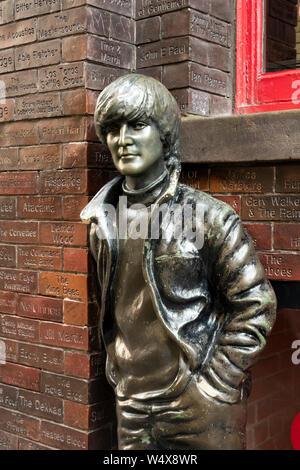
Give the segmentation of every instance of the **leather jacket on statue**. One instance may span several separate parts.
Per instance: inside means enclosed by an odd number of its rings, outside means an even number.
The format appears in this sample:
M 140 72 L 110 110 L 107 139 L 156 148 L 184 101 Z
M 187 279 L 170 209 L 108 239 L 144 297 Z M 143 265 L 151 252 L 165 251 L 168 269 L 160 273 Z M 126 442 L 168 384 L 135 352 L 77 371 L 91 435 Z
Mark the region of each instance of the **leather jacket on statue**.
M 192 243 L 162 235 L 159 239 L 147 239 L 144 244 L 144 276 L 150 290 L 154 309 L 167 333 L 185 353 L 191 370 L 206 389 L 211 391 L 210 395 L 218 401 L 228 403 L 237 403 L 246 395 L 247 371 L 265 345 L 265 340 L 275 321 L 276 302 L 274 293 L 257 256 L 251 240 L 243 227 L 240 219 L 231 207 L 207 194 L 176 183 L 170 184 L 159 199 L 159 203 L 166 202 L 171 209 L 173 204 L 200 206 L 203 214 L 203 245 L 200 249 Z M 113 340 L 112 289 L 114 273 L 118 257 L 118 240 L 116 236 L 116 225 L 109 220 L 102 203 L 116 205 L 121 194 L 123 177 L 117 177 L 103 187 L 81 213 L 81 219 L 87 223 L 92 223 L 90 234 L 91 250 L 97 264 L 101 301 L 101 319 L 100 328 L 106 348 Z

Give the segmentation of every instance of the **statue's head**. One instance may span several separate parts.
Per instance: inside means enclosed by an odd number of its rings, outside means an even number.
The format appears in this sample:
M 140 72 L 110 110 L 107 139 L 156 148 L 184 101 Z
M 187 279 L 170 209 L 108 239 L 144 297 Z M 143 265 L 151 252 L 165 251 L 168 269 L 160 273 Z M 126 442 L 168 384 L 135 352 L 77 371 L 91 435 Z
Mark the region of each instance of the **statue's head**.
M 151 77 L 138 74 L 130 74 L 119 78 L 106 87 L 99 96 L 96 107 L 95 114 L 95 127 L 97 135 L 100 141 L 109 145 L 111 137 L 116 127 L 120 128 L 120 123 L 131 123 L 138 129 L 142 127 L 143 123 L 149 123 L 152 129 L 151 139 L 147 148 L 151 151 L 151 144 L 155 153 L 160 146 L 161 150 L 160 153 L 165 162 L 166 168 L 176 167 L 180 166 L 179 132 L 180 128 L 180 111 L 174 98 L 164 85 Z

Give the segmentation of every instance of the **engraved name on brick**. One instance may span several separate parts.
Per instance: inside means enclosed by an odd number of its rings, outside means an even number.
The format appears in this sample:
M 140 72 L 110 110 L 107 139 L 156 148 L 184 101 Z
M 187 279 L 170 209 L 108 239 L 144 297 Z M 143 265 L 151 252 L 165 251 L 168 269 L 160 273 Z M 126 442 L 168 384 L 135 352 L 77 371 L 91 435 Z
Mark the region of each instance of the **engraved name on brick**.
M 30 268 L 41 269 L 53 269 L 58 270 L 62 269 L 62 252 L 60 248 L 52 247 L 19 246 L 17 249 L 18 257 L 18 267 Z
M 7 49 L 5 50 L 0 52 L 0 74 L 14 71 L 15 67 L 15 56 L 14 49 Z
M 18 120 L 29 119 L 33 119 L 42 117 L 46 117 L 57 116 L 61 114 L 60 103 L 60 98 L 59 94 L 53 93 L 50 94 L 34 95 L 28 97 L 18 98 L 15 101 L 15 119 Z
M 18 294 L 18 309 L 19 315 L 32 318 L 61 322 L 63 317 L 63 305 L 61 299 L 54 299 L 40 296 L 24 295 Z
M 300 221 L 300 196 L 288 196 L 278 195 L 261 197 L 254 195 L 252 196 L 242 196 L 242 217 L 246 220 L 268 220 L 291 221 Z
M 189 6 L 188 0 L 172 0 L 168 1 L 162 0 L 138 0 L 136 6 L 136 14 L 138 19 L 150 16 L 157 15 Z
M 38 27 L 37 34 L 39 40 L 52 39 L 69 35 L 75 35 L 73 34 L 83 33 L 87 31 L 87 25 L 86 8 L 80 8 L 45 16 L 38 19 Z
M 69 170 L 60 170 L 62 171 L 48 172 L 42 172 L 40 180 L 40 189 L 41 193 L 45 193 L 66 194 L 72 194 L 85 192 L 86 186 L 87 180 L 86 182 L 87 176 L 84 170 L 79 171 Z
M 73 245 L 86 245 L 87 233 L 86 228 L 83 224 L 77 223 L 60 222 L 58 223 L 46 223 L 40 222 L 40 239 L 42 243 L 48 243 L 52 244 L 72 246 Z
M 16 314 L 16 312 L 17 298 L 15 293 L 14 293 L 2 291 L 0 293 L 0 313 Z
M 16 217 L 16 200 L 15 198 L 5 197 L 0 197 L 0 219 L 11 219 L 15 217 Z
M 29 243 L 38 242 L 38 223 L 34 222 L 7 221 L 1 221 L 0 232 L 0 241 L 4 242 L 21 243 Z
M 191 34 L 193 34 L 200 38 L 226 46 L 230 45 L 229 44 L 229 27 L 227 24 L 220 21 L 212 17 L 207 16 L 195 11 L 192 11 L 190 17 L 190 28 Z
M 19 19 L 42 14 L 49 13 L 60 10 L 60 0 L 15 0 L 15 19 Z
M 7 267 L 15 267 L 16 265 L 16 258 L 15 247 L 13 246 L 4 245 L 0 244 L 0 266 Z
M 36 21 L 37 20 L 33 19 L 13 23 L 4 26 L 0 26 L 0 49 L 8 48 L 22 44 L 35 41 L 36 39 Z
M 88 383 L 85 381 L 69 377 L 66 377 L 54 374 L 42 373 L 41 376 L 41 391 L 45 394 L 60 398 L 62 398 L 80 403 L 88 403 Z
M 10 315 L 0 315 L 0 334 L 17 340 L 17 339 L 25 341 L 39 342 L 39 327 L 38 323 L 34 320 L 25 319 L 21 318 L 17 318 Z
M 37 182 L 36 180 L 37 176 L 35 172 L 26 172 L 22 173 L 12 172 L 5 173 L 0 173 L 0 194 L 32 194 L 37 192 Z
M 63 351 L 61 350 L 50 347 L 34 345 L 33 344 L 19 343 L 18 352 L 18 362 L 22 364 L 40 368 L 55 372 L 63 372 Z
M 28 218 L 45 218 L 56 219 L 61 217 L 61 199 L 58 197 L 40 196 L 42 197 L 19 197 L 18 202 L 18 213 L 19 217 Z
M 235 168 L 229 169 L 220 167 L 212 169 L 210 189 L 213 192 L 238 192 L 251 193 L 272 192 L 273 184 L 273 169 L 270 167 L 263 167 Z
M 0 273 L 0 289 L 11 291 L 29 293 L 37 293 L 37 273 L 32 271 L 25 271 L 5 269 L 1 268 Z
M 29 148 L 25 147 L 20 149 L 19 162 L 19 168 L 23 170 L 34 170 L 58 168 L 61 166 L 60 146 L 56 145 L 44 145 L 42 146 L 34 147 L 30 146 Z
M 168 39 L 160 41 L 156 43 L 143 45 L 138 47 L 137 52 L 137 66 L 141 68 L 181 61 L 187 60 L 189 57 L 189 38 L 176 38 L 174 39 Z
M 38 67 L 53 64 L 57 64 L 60 60 L 60 40 L 52 40 L 54 41 L 44 42 L 39 44 L 35 44 L 27 46 L 17 47 L 15 54 L 16 54 L 15 58 L 16 70 Z
M 72 274 L 41 272 L 40 275 L 40 293 L 46 295 L 73 299 L 74 300 L 87 300 L 87 280 L 86 276 L 78 274 Z
M 8 74 L 1 76 L 1 79 L 4 83 L 5 87 L 5 91 L 6 97 L 11 97 L 25 94 L 34 93 L 37 91 L 37 72 L 34 70 L 23 72 L 24 71 L 16 72 Z
M 17 149 L 11 148 L 2 148 L 4 149 L 0 149 L 0 170 L 4 170 L 6 171 L 11 170 L 15 170 L 18 164 L 18 153 Z
M 77 62 L 70 64 L 64 64 L 45 68 L 39 69 L 38 74 L 38 85 L 40 91 L 48 91 L 66 89 L 74 87 L 82 86 L 84 83 L 84 71 L 82 62 Z

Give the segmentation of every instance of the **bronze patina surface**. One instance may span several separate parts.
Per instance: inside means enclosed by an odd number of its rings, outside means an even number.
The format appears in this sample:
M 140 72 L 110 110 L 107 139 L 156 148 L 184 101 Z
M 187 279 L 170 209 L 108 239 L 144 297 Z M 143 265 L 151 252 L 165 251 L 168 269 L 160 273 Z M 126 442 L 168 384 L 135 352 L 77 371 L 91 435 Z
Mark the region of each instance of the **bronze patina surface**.
M 155 449 L 245 449 L 246 402 L 250 386 L 249 369 L 264 346 L 275 320 L 276 302 L 274 293 L 255 252 L 253 245 L 238 216 L 230 206 L 202 192 L 178 183 L 180 171 L 180 149 L 179 144 L 180 114 L 175 100 L 162 84 L 152 78 L 133 74 L 118 79 L 107 87 L 99 96 L 95 113 L 96 132 L 102 142 L 107 143 L 120 176 L 105 185 L 82 211 L 81 220 L 91 224 L 90 237 L 91 250 L 97 266 L 101 315 L 99 328 L 107 351 L 106 375 L 115 392 L 117 408 L 119 449 L 128 450 Z M 178 230 L 178 219 L 173 215 L 182 213 L 189 207 L 190 231 Z M 153 232 L 150 228 L 154 216 L 158 230 Z M 163 206 L 167 212 L 159 213 Z

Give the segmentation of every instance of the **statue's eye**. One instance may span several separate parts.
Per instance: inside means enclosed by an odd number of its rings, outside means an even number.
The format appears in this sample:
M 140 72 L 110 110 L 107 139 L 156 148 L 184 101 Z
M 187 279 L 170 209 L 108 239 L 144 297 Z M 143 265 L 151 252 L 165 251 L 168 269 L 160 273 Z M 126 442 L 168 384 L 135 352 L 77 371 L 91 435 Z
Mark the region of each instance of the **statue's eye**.
M 107 133 L 115 133 L 119 132 L 119 126 L 117 125 L 111 125 L 107 127 Z
M 142 121 L 137 121 L 132 123 L 132 127 L 136 130 L 140 130 L 144 128 L 148 125 L 146 122 Z

